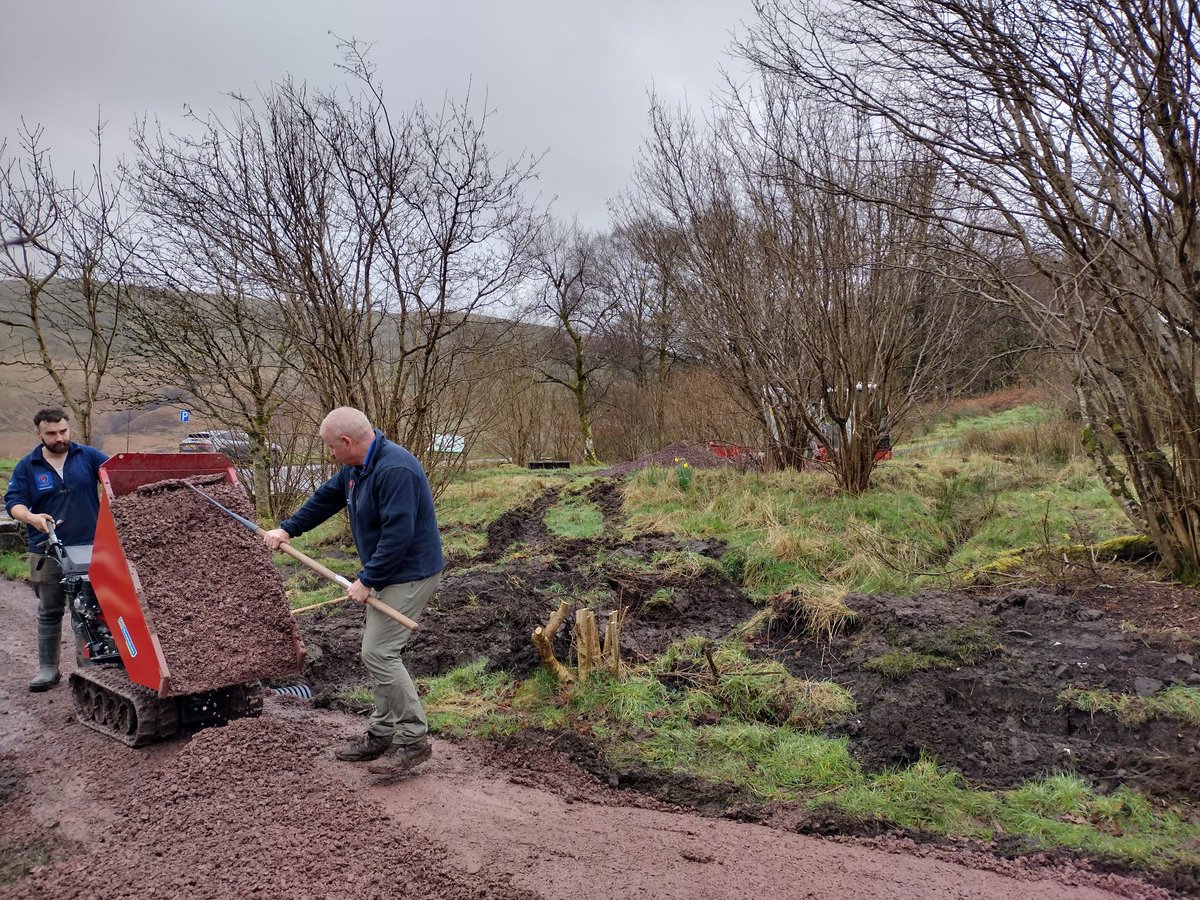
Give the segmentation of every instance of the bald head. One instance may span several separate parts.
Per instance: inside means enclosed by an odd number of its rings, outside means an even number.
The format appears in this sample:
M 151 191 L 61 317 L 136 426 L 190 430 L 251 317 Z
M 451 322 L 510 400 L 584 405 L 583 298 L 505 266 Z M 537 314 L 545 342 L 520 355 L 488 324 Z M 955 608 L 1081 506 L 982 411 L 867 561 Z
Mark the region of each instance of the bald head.
M 321 424 L 319 431 L 320 438 L 337 461 L 345 465 L 361 465 L 365 460 L 375 435 L 370 421 L 362 411 L 352 407 L 338 407 L 327 414 Z
M 373 428 L 368 418 L 362 411 L 352 407 L 344 406 L 334 409 L 326 415 L 321 424 L 319 432 L 322 437 L 344 435 L 353 439 L 365 438 L 373 438 Z

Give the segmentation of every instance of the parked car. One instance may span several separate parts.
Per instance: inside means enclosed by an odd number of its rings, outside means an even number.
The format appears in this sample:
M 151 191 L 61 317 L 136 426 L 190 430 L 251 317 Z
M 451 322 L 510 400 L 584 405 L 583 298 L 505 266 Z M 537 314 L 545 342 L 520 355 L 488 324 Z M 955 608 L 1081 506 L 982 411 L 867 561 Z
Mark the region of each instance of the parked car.
M 181 452 L 204 452 L 221 453 L 228 457 L 231 462 L 248 465 L 252 460 L 252 446 L 248 435 L 244 431 L 221 430 L 211 430 L 188 434 L 180 443 L 179 448 Z M 282 448 L 275 444 L 270 444 L 271 460 L 278 462 L 282 460 Z

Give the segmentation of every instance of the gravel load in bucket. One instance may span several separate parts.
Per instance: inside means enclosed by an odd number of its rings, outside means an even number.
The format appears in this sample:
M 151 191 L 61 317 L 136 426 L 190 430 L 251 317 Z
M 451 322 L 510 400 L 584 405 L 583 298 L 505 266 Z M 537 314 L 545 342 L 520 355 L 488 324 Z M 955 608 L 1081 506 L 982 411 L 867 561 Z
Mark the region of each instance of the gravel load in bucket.
M 157 635 L 170 676 L 169 694 L 185 694 L 297 673 L 302 664 L 297 628 L 289 608 L 282 579 L 261 539 L 180 482 L 147 486 L 114 499 L 111 508 L 122 548 L 140 583 L 140 600 L 151 630 Z M 203 492 L 230 510 L 251 519 L 254 513 L 239 484 L 211 483 L 211 478 L 193 480 Z

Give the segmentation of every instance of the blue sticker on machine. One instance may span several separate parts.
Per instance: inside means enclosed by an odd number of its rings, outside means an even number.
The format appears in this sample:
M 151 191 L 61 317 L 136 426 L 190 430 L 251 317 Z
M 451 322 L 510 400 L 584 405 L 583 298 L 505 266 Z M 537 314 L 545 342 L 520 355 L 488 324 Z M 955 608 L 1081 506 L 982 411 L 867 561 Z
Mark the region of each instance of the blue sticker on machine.
M 137 657 L 137 650 L 132 640 L 129 632 L 123 618 L 119 616 L 117 621 L 121 632 L 123 636 L 131 658 Z

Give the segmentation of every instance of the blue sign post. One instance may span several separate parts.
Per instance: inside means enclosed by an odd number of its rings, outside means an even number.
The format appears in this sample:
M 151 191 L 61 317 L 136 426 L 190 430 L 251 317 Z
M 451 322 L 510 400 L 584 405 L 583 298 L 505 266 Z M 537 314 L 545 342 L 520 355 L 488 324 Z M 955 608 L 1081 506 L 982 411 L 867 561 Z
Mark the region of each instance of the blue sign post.
M 190 411 L 186 410 L 180 410 L 179 414 L 180 422 L 183 423 L 188 423 L 190 419 Z

